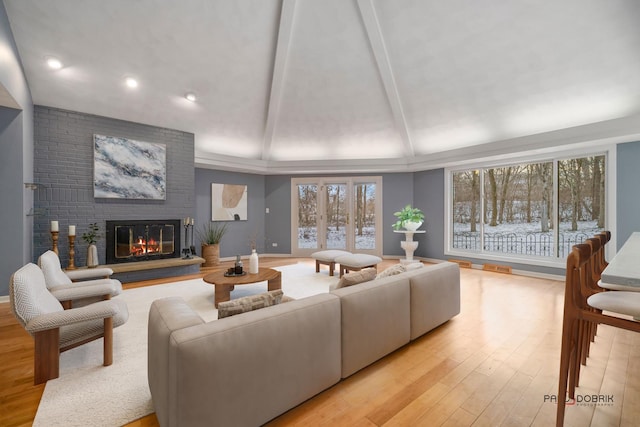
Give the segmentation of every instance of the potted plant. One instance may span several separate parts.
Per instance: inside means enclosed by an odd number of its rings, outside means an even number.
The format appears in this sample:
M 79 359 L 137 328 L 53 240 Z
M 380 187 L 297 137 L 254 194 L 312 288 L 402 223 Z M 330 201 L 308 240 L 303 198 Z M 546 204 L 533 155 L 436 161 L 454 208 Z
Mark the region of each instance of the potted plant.
M 401 211 L 393 213 L 397 217 L 397 221 L 393 225 L 394 230 L 400 230 L 403 228 L 409 231 L 414 231 L 418 229 L 422 224 L 424 220 L 424 214 L 419 208 L 414 208 L 410 205 L 406 205 Z
M 222 238 L 227 230 L 227 223 L 221 222 L 209 222 L 208 224 L 204 224 L 202 228 L 197 232 L 201 243 L 202 257 L 206 260 L 202 267 L 210 267 L 219 265 L 220 251 L 219 245 Z
M 99 231 L 99 227 L 97 223 L 90 223 L 87 231 L 82 234 L 81 238 L 88 244 L 87 255 L 87 268 L 93 268 L 97 267 L 99 263 L 97 249 L 96 245 L 97 241 L 101 236 Z

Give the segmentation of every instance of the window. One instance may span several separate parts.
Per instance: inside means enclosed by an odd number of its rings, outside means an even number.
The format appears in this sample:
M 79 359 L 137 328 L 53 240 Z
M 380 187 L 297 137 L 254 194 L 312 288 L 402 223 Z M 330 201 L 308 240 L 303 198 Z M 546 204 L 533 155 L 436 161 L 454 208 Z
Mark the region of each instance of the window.
M 566 257 L 574 244 L 580 243 L 605 229 L 606 198 L 605 189 L 606 163 L 604 154 L 501 166 L 450 171 L 449 218 L 449 252 L 465 252 L 489 255 L 557 260 Z
M 326 249 L 332 249 L 379 255 L 382 251 L 382 236 L 380 232 L 382 216 L 381 188 L 382 180 L 379 176 L 365 177 L 320 177 L 292 178 L 292 253 L 297 256 L 308 256 L 313 252 Z

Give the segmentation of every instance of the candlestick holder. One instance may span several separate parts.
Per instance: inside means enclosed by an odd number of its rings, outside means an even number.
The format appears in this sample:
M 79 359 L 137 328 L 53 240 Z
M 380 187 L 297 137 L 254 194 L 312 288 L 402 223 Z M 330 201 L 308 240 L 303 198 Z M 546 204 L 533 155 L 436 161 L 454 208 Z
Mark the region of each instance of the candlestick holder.
M 76 269 L 75 262 L 75 252 L 74 248 L 75 242 L 75 235 L 70 235 L 68 236 L 69 242 L 69 261 L 68 265 L 67 270 L 72 270 Z
M 59 255 L 58 248 L 58 244 L 59 232 L 57 231 L 51 231 L 52 245 L 52 251 L 58 255 Z

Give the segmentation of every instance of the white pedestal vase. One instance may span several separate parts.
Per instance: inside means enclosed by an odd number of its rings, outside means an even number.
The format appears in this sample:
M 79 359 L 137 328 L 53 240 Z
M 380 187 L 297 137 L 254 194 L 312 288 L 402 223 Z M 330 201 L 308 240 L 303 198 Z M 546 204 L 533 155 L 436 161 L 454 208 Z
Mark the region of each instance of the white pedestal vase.
M 404 221 L 402 225 L 407 231 L 411 232 L 415 232 L 423 223 L 422 221 L 416 221 L 418 222 L 410 221 Z
M 401 247 L 405 252 L 406 258 L 399 260 L 403 264 L 416 263 L 420 261 L 413 259 L 413 252 L 417 249 L 419 242 L 413 240 L 413 234 L 420 234 L 427 232 L 424 230 L 417 230 L 413 231 L 405 230 L 394 230 L 395 233 L 401 233 L 405 235 L 405 240 L 400 242 L 401 243 Z
M 253 249 L 251 254 L 249 258 L 249 273 L 252 274 L 257 274 L 259 271 L 259 258 L 257 253 L 255 249 Z

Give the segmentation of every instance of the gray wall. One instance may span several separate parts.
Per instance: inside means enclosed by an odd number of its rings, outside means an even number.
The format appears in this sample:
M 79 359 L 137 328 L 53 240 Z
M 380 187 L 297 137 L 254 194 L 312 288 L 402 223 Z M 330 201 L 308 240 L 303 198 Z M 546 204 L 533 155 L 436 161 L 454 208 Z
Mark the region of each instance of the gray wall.
M 292 249 L 291 246 L 291 176 L 267 176 L 265 182 L 265 196 L 266 208 L 269 208 L 269 214 L 266 214 L 265 231 L 266 241 L 266 253 L 290 254 Z M 272 246 L 275 243 L 277 247 Z
M 196 214 L 195 216 L 196 230 L 211 221 L 211 183 L 247 185 L 248 198 L 247 215 L 247 221 L 227 221 L 228 227 L 220 245 L 220 257 L 244 256 L 251 253 L 250 242 L 255 235 L 258 253 L 264 253 L 265 245 L 265 177 L 261 175 L 222 171 L 206 169 L 195 169 Z M 196 247 L 199 254 L 201 250 L 199 240 L 196 235 Z
M 394 232 L 392 226 L 396 221 L 396 217 L 392 214 L 398 211 L 408 204 L 412 205 L 423 210 L 423 206 L 414 203 L 414 186 L 413 173 L 382 174 L 383 191 L 382 195 L 383 199 L 383 218 L 382 222 L 383 242 L 383 255 L 388 256 L 404 256 L 406 252 L 400 247 L 400 242 L 406 238 L 404 234 Z M 419 246 L 424 244 L 424 235 L 416 234 L 413 239 L 419 242 Z
M 106 220 L 143 219 L 180 219 L 194 216 L 195 210 L 194 193 L 194 134 L 87 114 L 40 106 L 35 106 L 35 181 L 41 185 L 35 193 L 34 208 L 44 213 L 34 218 L 34 260 L 51 247 L 50 220 L 58 220 L 60 228 L 59 253 L 63 267 L 68 264 L 68 225 L 76 225 L 77 230 L 75 262 L 78 267 L 86 264 L 86 244 L 79 238 L 90 223 L 97 222 L 103 234 Z M 140 141 L 166 144 L 167 182 L 166 200 L 143 200 L 97 199 L 93 197 L 93 133 L 110 136 L 123 137 Z M 100 262 L 105 263 L 105 242 L 103 237 L 97 243 Z
M 415 253 L 416 256 L 437 259 L 445 259 L 444 254 L 444 182 L 445 178 L 444 169 L 439 169 L 430 171 L 416 172 L 413 177 L 414 185 L 414 206 L 422 209 L 425 215 L 425 220 L 421 229 L 426 230 L 426 234 L 418 235 L 417 239 L 420 243 Z
M 291 254 L 291 179 L 295 176 L 285 175 L 265 176 L 264 187 L 265 204 L 261 206 L 263 214 L 268 206 L 270 213 L 265 215 L 264 230 L 263 234 L 265 247 L 262 253 Z M 413 173 L 399 173 L 395 174 L 382 174 L 383 188 L 383 255 L 404 255 L 404 251 L 399 247 L 403 236 L 393 232 L 391 226 L 396 218 L 392 214 L 405 204 L 412 203 L 413 195 Z M 202 199 L 198 198 L 198 216 L 205 212 L 210 212 L 210 188 Z M 242 183 L 242 177 L 253 176 L 246 174 L 236 173 L 231 175 L 235 180 L 228 183 Z M 213 177 L 224 172 L 214 171 L 209 171 L 207 176 Z M 197 171 L 197 187 L 200 186 L 198 177 L 203 173 L 204 169 Z M 273 247 L 273 243 L 277 243 L 278 247 Z M 215 181 L 208 181 L 208 185 Z M 343 174 L 339 176 L 347 176 Z
M 0 211 L 0 221 L 3 225 L 3 243 L 0 247 L 0 296 L 8 295 L 8 285 L 11 274 L 30 260 L 32 251 L 32 217 L 27 216 L 32 204 L 33 196 L 31 190 L 25 189 L 24 182 L 33 182 L 33 103 L 7 17 L 4 4 L 0 1 L 0 51 L 2 55 L 0 62 L 0 91 L 7 92 L 14 102 L 0 112 L 0 148 L 2 152 L 0 159 L 0 199 L 3 205 Z
M 617 149 L 617 216 L 616 220 L 617 224 L 616 236 L 617 248 L 620 248 L 634 231 L 640 231 L 640 142 L 630 142 L 632 143 L 618 144 Z

